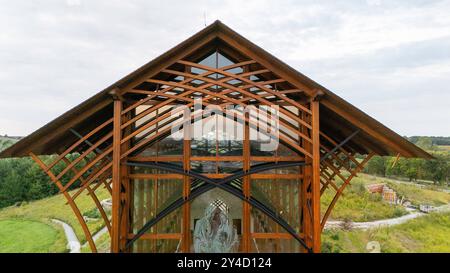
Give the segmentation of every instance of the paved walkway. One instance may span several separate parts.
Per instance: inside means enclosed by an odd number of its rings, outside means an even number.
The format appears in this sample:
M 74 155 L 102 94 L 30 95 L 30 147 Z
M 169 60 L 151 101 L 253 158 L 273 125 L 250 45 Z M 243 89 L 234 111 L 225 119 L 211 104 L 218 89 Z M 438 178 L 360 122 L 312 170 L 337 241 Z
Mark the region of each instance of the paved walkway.
M 52 221 L 56 223 L 61 225 L 63 227 L 66 237 L 68 244 L 67 242 L 67 247 L 70 251 L 70 253 L 80 253 L 81 246 L 79 241 L 72 227 L 66 223 L 56 219 L 52 219 Z

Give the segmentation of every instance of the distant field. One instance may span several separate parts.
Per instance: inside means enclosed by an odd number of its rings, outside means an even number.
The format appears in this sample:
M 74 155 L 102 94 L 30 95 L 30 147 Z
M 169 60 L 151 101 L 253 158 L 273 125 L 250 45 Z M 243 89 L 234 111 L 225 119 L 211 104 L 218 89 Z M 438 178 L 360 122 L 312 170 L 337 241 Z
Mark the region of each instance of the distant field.
M 448 151 L 450 152 L 450 145 L 438 145 L 438 147 L 437 145 L 438 149 Z

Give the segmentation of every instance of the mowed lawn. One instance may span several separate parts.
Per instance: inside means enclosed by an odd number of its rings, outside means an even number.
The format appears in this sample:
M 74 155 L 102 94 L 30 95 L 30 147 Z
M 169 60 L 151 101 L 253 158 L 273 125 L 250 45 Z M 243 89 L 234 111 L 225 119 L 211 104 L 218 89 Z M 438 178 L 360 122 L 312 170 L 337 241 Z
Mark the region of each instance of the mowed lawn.
M 0 220 L 0 253 L 36 253 L 59 252 L 61 251 L 61 245 L 64 245 L 65 240 L 61 233 L 58 230 L 51 226 L 41 222 L 25 220 Z
M 13 206 L 1 209 L 0 212 L 1 233 L 0 238 L 0 252 L 66 252 L 66 239 L 63 230 L 61 226 L 52 222 L 51 219 L 58 219 L 69 224 L 74 230 L 82 245 L 86 240 L 83 230 L 71 208 L 62 194 L 61 194 L 35 201 L 18 206 Z M 90 197 L 84 193 L 76 199 L 76 203 L 82 214 L 95 208 L 95 204 Z M 88 222 L 88 227 L 93 235 L 104 226 L 102 218 Z M 100 200 L 111 198 L 109 193 L 105 188 L 100 188 L 95 192 Z M 27 244 L 17 243 L 15 250 L 10 247 L 8 242 L 14 243 L 21 231 L 25 235 L 17 242 L 27 241 Z M 8 232 L 8 230 L 13 229 L 15 223 L 17 226 L 17 233 Z

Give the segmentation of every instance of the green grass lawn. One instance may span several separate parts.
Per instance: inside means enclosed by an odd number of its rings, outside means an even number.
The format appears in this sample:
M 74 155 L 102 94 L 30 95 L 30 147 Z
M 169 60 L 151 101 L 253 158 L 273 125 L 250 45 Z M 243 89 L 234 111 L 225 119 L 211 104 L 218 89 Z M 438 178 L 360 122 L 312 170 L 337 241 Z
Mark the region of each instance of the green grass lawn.
M 0 210 L 0 220 L 13 220 L 17 221 L 24 220 L 40 222 L 47 226 L 56 226 L 58 232 L 59 232 L 64 236 L 62 229 L 58 226 L 51 222 L 51 219 L 58 219 L 71 225 L 81 243 L 87 242 L 83 231 L 75 215 L 69 205 L 66 204 L 66 200 L 63 195 L 56 195 L 51 197 L 35 201 L 19 206 L 12 206 Z M 96 206 L 89 195 L 83 194 L 76 199 L 76 202 L 82 213 L 92 210 Z M 94 234 L 103 227 L 103 219 L 93 220 L 88 222 L 88 226 L 92 234 Z M 109 192 L 105 189 L 99 188 L 96 192 L 99 199 L 102 200 L 110 197 Z M 56 252 L 63 252 L 59 246 Z
M 379 242 L 381 252 L 392 253 L 401 253 L 405 252 L 414 253 L 432 253 L 437 252 L 450 253 L 450 212 L 441 214 L 433 213 L 397 226 L 375 229 L 366 231 L 360 230 L 347 231 L 339 230 L 326 230 L 322 236 L 322 252 L 364 253 L 369 251 L 366 249 L 367 243 L 374 241 Z
M 59 230 L 54 227 L 41 222 L 25 220 L 0 220 L 0 253 L 37 253 L 60 252 L 64 252 L 66 241 L 63 233 L 59 232 Z

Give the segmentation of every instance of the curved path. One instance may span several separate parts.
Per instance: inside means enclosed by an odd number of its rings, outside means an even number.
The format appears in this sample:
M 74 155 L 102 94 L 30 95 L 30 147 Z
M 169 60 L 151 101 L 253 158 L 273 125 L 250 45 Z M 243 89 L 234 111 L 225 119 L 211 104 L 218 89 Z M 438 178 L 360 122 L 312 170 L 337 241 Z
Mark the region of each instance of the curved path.
M 66 223 L 56 219 L 52 219 L 52 221 L 56 223 L 61 225 L 63 227 L 68 243 L 67 242 L 67 247 L 70 251 L 70 253 L 80 253 L 81 245 L 72 227 Z
M 68 244 L 67 242 L 67 247 L 70 251 L 70 253 L 80 253 L 81 247 L 81 245 L 72 227 L 68 224 L 62 221 L 56 219 L 52 219 L 52 221 L 62 226 L 64 230 L 66 237 Z M 106 232 L 108 231 L 106 226 L 104 227 L 95 234 L 94 234 L 92 238 L 93 238 L 94 242 L 102 235 Z M 83 246 L 83 247 L 87 245 L 87 241 Z
M 413 219 L 426 215 L 426 213 L 418 212 L 410 209 L 411 213 L 400 217 L 388 219 L 379 220 L 370 222 L 351 222 L 352 228 L 359 229 L 367 229 L 392 226 L 401 224 Z M 325 229 L 336 228 L 340 228 L 344 223 L 344 221 L 328 221 L 325 225 Z M 435 208 L 434 212 L 442 213 L 450 210 L 450 204 Z

